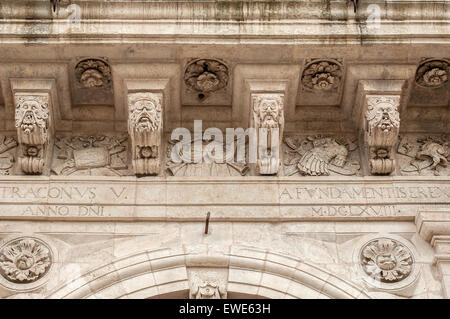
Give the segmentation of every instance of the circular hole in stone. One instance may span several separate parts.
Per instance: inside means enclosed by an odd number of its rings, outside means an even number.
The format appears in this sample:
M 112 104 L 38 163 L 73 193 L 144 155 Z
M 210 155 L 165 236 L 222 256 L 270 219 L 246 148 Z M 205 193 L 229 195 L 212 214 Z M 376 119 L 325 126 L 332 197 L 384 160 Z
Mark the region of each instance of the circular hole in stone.
M 201 100 L 205 98 L 205 95 L 203 93 L 199 93 L 201 94 L 198 94 L 198 98 Z

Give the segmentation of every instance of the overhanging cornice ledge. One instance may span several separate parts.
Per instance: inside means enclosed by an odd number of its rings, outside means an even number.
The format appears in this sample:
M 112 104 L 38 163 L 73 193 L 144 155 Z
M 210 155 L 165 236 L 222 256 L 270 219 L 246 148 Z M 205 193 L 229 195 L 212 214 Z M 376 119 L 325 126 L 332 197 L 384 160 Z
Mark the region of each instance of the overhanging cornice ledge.
M 434 210 L 420 211 L 416 217 L 415 221 L 419 235 L 426 241 L 431 242 L 433 237 L 443 235 L 450 235 L 450 210 L 446 209 L 440 210 Z

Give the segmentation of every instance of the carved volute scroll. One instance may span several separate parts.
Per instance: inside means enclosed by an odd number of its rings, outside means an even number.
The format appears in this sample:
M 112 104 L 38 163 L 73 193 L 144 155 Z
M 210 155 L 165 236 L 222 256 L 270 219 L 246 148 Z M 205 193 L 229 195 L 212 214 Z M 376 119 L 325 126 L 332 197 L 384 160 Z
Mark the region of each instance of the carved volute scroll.
M 284 94 L 278 93 L 254 93 L 252 96 L 253 123 L 256 130 L 258 150 L 258 157 L 257 166 L 260 175 L 270 175 L 277 174 L 280 166 L 280 149 L 282 141 L 284 126 Z M 271 134 L 277 131 L 272 129 L 278 129 L 278 139 L 274 139 Z M 262 134 L 262 129 L 267 129 L 267 134 Z M 271 155 L 271 150 L 275 152 Z M 272 144 L 276 142 L 276 146 Z
M 15 101 L 15 126 L 17 130 L 18 141 L 20 145 L 19 164 L 22 171 L 27 174 L 42 174 L 47 155 L 51 121 L 51 117 L 49 101 L 49 94 L 45 93 L 15 93 L 14 97 Z
M 393 172 L 395 167 L 395 162 L 393 156 L 394 151 L 393 149 L 397 143 L 398 139 L 400 122 L 399 112 L 400 96 L 396 95 L 367 95 L 366 100 L 367 108 L 365 114 L 365 122 L 364 141 L 368 148 L 368 154 L 370 170 L 371 174 L 382 175 L 387 175 Z
M 163 97 L 162 93 L 139 92 L 141 93 L 132 93 L 128 94 L 128 104 L 129 110 L 128 127 L 128 131 L 131 138 L 132 146 L 132 158 L 133 168 L 136 175 L 156 175 L 160 172 L 162 134 L 163 127 L 162 108 Z

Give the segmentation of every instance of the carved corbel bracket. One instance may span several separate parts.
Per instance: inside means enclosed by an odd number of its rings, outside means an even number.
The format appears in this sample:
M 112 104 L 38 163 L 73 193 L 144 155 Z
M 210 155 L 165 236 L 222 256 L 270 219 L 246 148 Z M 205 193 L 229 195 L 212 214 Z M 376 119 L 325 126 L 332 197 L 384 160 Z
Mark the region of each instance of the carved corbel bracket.
M 368 148 L 370 171 L 372 174 L 387 175 L 393 172 L 395 168 L 394 152 L 394 148 L 398 141 L 400 123 L 399 110 L 400 96 L 396 95 L 368 95 L 366 98 L 367 108 L 365 112 L 365 121 L 364 140 Z
M 400 116 L 402 93 L 405 81 L 401 80 L 364 80 L 359 83 L 356 103 L 360 113 L 355 118 L 360 129 L 363 144 L 365 145 L 364 156 L 367 161 L 370 174 L 377 175 L 388 175 L 395 171 L 395 154 L 394 149 L 398 141 L 400 126 Z
M 162 151 L 161 147 L 162 143 L 163 127 L 163 93 L 139 92 L 137 93 L 128 93 L 128 100 L 129 113 L 128 122 L 128 131 L 131 138 L 132 146 L 132 162 L 134 171 L 136 175 L 156 175 L 160 173 Z
M 15 111 L 15 129 L 16 127 L 19 146 L 18 163 L 21 171 L 27 174 L 43 174 L 45 168 L 50 160 L 51 152 L 51 146 L 53 141 L 54 129 L 53 102 L 57 99 L 55 95 L 55 81 L 51 79 L 10 79 L 13 92 Z
M 282 141 L 284 128 L 284 93 L 254 93 L 251 95 L 252 103 L 252 125 L 256 130 L 257 151 L 258 155 L 257 160 L 257 167 L 260 175 L 270 175 L 277 174 L 280 166 L 280 149 Z

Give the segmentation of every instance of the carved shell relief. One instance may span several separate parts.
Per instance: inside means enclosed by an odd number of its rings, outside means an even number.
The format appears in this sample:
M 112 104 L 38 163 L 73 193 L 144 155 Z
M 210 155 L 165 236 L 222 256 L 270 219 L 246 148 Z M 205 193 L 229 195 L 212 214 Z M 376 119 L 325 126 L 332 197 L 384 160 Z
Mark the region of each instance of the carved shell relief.
M 343 74 L 342 63 L 337 60 L 319 59 L 306 60 L 306 64 L 301 78 L 302 87 L 304 90 L 311 91 L 319 92 L 328 91 L 337 91 L 341 83 Z
M 373 279 L 383 283 L 395 283 L 403 280 L 411 274 L 414 264 L 414 260 L 411 251 L 403 244 L 393 239 L 387 238 L 377 238 L 364 245 L 360 254 L 360 263 L 365 273 Z
M 416 72 L 415 78 L 416 84 L 422 87 L 429 88 L 438 88 L 443 86 L 447 83 L 449 75 L 450 65 L 449 61 L 438 59 L 425 59 L 419 66 Z
M 187 65 L 184 76 L 184 81 L 188 88 L 197 92 L 208 94 L 217 91 L 226 87 L 229 81 L 229 71 L 227 66 L 221 61 L 214 59 L 197 59 L 192 61 Z
M 319 176 L 338 175 L 342 175 L 351 176 L 360 174 L 359 156 L 357 150 L 358 147 L 356 138 L 348 137 L 338 137 L 315 135 L 317 136 L 285 136 L 283 145 L 284 147 L 284 174 L 288 176 L 295 175 Z
M 449 164 L 450 158 L 450 135 L 432 135 L 428 136 L 424 135 L 410 134 L 412 135 L 406 135 L 400 138 L 400 142 L 397 149 L 400 166 L 402 175 L 433 175 L 437 176 L 442 175 L 446 176 L 450 175 L 450 168 Z
M 82 87 L 89 88 L 101 88 L 110 87 L 112 80 L 111 71 L 110 67 L 106 61 L 99 59 L 86 59 L 81 61 L 76 65 L 75 70 L 76 79 Z
M 21 237 L 5 244 L 0 250 L 0 273 L 7 281 L 18 284 L 25 284 L 34 282 L 45 276 L 48 272 L 53 262 L 51 250 L 44 242 L 36 238 L 28 237 Z

